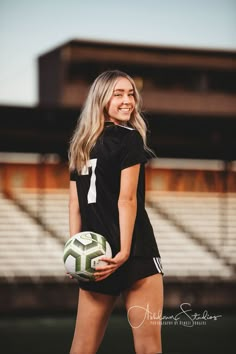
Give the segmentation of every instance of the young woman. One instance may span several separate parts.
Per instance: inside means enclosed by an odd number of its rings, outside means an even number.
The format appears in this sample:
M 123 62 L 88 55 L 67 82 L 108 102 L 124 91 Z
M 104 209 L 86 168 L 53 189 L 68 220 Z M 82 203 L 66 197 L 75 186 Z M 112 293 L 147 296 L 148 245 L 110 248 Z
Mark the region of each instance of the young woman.
M 163 304 L 163 273 L 160 256 L 151 225 L 145 209 L 144 165 L 150 152 L 146 144 L 146 126 L 140 114 L 140 97 L 132 78 L 125 73 L 116 70 L 102 73 L 94 82 L 91 87 L 77 126 L 71 140 L 69 152 L 70 184 L 70 201 L 69 210 L 70 232 L 71 236 L 82 231 L 93 231 L 105 236 L 112 248 L 112 258 L 103 258 L 108 265 L 97 267 L 95 275 L 96 282 L 79 282 L 79 294 L 77 320 L 70 354 L 96 354 L 103 337 L 107 323 L 117 297 L 122 293 L 133 333 L 135 350 L 137 354 L 162 353 L 161 336 L 161 319 Z M 160 320 L 154 323 L 150 320 L 152 314 Z

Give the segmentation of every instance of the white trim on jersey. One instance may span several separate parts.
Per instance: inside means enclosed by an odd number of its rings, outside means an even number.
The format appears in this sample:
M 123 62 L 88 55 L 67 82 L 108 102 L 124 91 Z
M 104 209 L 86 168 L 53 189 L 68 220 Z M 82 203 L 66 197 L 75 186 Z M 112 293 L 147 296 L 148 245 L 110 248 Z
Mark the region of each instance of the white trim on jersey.
M 124 125 L 116 124 L 116 125 L 129 130 L 135 130 L 135 129 Z
M 163 272 L 163 270 L 160 257 L 153 257 L 153 260 L 156 267 L 159 273 L 160 271 L 160 273 Z

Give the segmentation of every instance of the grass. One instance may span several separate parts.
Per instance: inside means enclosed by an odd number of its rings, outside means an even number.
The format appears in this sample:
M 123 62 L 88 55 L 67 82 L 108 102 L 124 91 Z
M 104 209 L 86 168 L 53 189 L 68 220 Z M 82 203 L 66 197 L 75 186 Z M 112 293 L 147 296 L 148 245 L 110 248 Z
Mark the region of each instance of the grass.
M 1 353 L 6 354 L 68 354 L 74 329 L 75 315 L 62 316 L 37 315 L 31 316 L 4 317 L 0 319 L 0 341 Z M 234 331 L 236 327 L 236 311 L 222 313 L 218 310 L 212 311 L 223 316 L 216 320 L 209 320 L 204 324 L 196 324 L 191 327 L 187 327 L 180 323 L 172 321 L 163 321 L 162 332 L 163 350 L 163 354 L 212 354 L 233 353 Z M 113 313 L 110 319 L 108 327 L 102 344 L 97 354 L 134 354 L 132 332 L 125 314 Z M 165 311 L 164 315 L 171 315 L 171 312 Z

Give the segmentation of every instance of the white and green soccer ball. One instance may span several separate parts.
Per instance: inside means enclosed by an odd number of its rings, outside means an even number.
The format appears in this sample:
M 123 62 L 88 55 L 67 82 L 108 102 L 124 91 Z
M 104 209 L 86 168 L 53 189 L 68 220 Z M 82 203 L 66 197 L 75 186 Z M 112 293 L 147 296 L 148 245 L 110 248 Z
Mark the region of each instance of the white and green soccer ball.
M 110 246 L 105 237 L 101 235 L 94 232 L 87 231 L 78 233 L 71 237 L 65 244 L 63 258 L 66 270 L 73 278 L 84 281 L 95 281 L 94 273 L 97 266 L 107 265 L 108 264 L 104 261 L 99 260 L 104 256 L 107 257 L 112 257 L 112 251 Z

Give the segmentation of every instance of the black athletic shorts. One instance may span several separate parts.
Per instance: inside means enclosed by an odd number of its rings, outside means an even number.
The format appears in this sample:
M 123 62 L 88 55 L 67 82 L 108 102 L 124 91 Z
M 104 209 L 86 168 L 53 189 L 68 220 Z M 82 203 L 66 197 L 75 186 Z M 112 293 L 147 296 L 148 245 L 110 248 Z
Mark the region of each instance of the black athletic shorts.
M 79 281 L 79 287 L 85 290 L 92 291 L 109 295 L 114 295 L 118 296 L 121 292 L 131 287 L 134 282 L 141 279 L 155 274 L 160 273 L 164 275 L 160 257 L 147 258 L 139 257 L 130 257 L 126 262 L 113 273 L 109 276 L 103 280 L 99 281 L 90 281 L 92 282 Z

